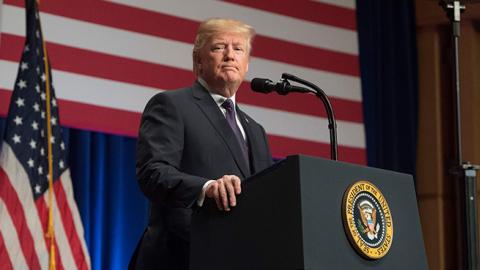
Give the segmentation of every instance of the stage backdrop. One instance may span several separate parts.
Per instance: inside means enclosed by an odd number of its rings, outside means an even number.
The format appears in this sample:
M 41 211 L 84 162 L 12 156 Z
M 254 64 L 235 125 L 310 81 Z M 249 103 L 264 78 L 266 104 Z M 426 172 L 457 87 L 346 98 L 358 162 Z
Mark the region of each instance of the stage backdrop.
M 259 32 L 254 44 L 249 74 L 238 95 L 240 106 L 265 126 L 274 154 L 279 157 L 295 153 L 329 157 L 327 121 L 321 103 L 312 96 L 295 94 L 284 96 L 255 94 L 249 90 L 248 83 L 254 76 L 277 80 L 283 72 L 288 72 L 313 82 L 324 89 L 331 98 L 336 114 L 339 128 L 340 160 L 366 165 L 366 144 L 359 64 L 356 12 L 354 1 L 250 1 L 246 0 L 216 1 L 135 1 L 131 0 L 91 1 L 43 0 L 40 5 L 42 22 L 53 69 L 53 80 L 59 100 L 61 121 L 70 147 L 70 163 L 75 193 L 84 224 L 86 239 L 92 260 L 92 269 L 125 269 L 131 254 L 145 226 L 147 217 L 147 203 L 136 184 L 134 152 L 140 114 L 148 98 L 158 92 L 191 84 L 194 78 L 191 72 L 191 48 L 195 30 L 200 20 L 217 16 L 238 18 L 252 24 Z M 0 117 L 6 114 L 24 40 L 24 18 L 23 1 L 4 0 L 0 24 Z M 382 42 L 376 18 L 363 17 L 374 27 L 364 27 L 365 40 L 374 52 L 376 48 L 385 50 L 413 34 L 405 31 L 396 32 L 397 38 Z M 375 72 L 395 72 L 392 68 L 413 57 L 411 53 L 393 55 L 389 65 L 376 66 L 376 71 L 361 74 L 369 77 L 371 83 L 379 79 Z M 364 97 L 371 98 L 384 90 L 399 91 L 398 86 L 369 83 Z M 383 113 L 378 105 L 385 101 L 374 98 L 365 109 L 374 115 Z M 383 136 L 385 131 L 377 128 L 375 132 L 385 145 L 399 143 Z M 382 147 L 376 148 L 375 140 L 369 140 L 369 148 L 376 152 L 374 160 L 379 162 Z M 374 121 L 387 121 L 397 128 L 401 124 L 385 117 Z M 370 11 L 393 6 L 376 4 Z M 408 4 L 402 7 L 409 17 L 412 13 Z M 414 161 L 414 152 L 401 154 Z M 385 61 L 382 56 L 368 62 Z M 3 134 L 4 121 L 0 120 L 0 130 Z M 384 150 L 385 156 L 398 154 Z M 398 74 L 400 80 L 412 78 Z M 397 15 L 390 13 L 393 24 Z M 390 99 L 388 104 L 393 104 L 398 100 Z
M 254 43 L 249 73 L 238 94 L 238 99 L 242 108 L 265 127 L 274 155 L 281 156 L 299 152 L 312 155 L 329 156 L 329 136 L 325 111 L 320 101 L 310 95 L 292 94 L 288 96 L 266 95 L 252 92 L 249 88 L 249 81 L 256 76 L 278 80 L 283 72 L 291 73 L 314 83 L 323 88 L 330 97 L 336 113 L 338 127 L 339 155 L 341 160 L 365 165 L 366 159 L 355 8 L 353 4 L 335 5 L 319 2 L 307 2 L 285 1 L 279 2 L 239 0 L 223 1 L 139 1 L 135 0 L 87 1 L 47 0 L 40 3 L 43 30 L 53 69 L 53 80 L 61 109 L 61 123 L 66 126 L 136 137 L 141 113 L 148 99 L 156 93 L 189 85 L 193 83 L 191 52 L 196 30 L 200 21 L 210 17 L 224 16 L 240 19 L 254 26 L 258 33 Z M 2 9 L 0 60 L 0 114 L 4 115 L 14 81 L 25 33 L 23 0 L 5 0 Z

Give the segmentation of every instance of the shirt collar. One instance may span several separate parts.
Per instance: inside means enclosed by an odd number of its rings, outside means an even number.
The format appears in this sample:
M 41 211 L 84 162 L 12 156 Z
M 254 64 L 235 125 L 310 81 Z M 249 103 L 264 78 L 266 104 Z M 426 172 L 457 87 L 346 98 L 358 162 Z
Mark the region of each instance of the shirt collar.
M 218 106 L 221 108 L 221 106 L 225 101 L 227 98 L 221 95 L 215 93 L 211 91 L 208 85 L 203 78 L 199 77 L 198 76 L 198 81 L 209 93 Z M 236 95 L 235 93 L 233 96 L 228 99 L 232 100 L 234 106 L 236 109 L 236 103 L 235 99 Z

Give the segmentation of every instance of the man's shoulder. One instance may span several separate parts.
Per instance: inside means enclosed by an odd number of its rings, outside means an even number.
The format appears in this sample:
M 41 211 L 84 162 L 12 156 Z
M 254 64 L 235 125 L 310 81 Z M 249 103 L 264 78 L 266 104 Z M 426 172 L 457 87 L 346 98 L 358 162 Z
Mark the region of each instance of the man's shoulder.
M 194 86 L 190 86 L 181 88 L 178 89 L 162 91 L 154 96 L 158 96 L 163 97 L 161 96 L 173 97 L 178 98 L 179 97 L 191 95 L 192 91 L 192 90 Z
M 185 101 L 192 97 L 193 89 L 196 86 L 194 85 L 186 87 L 172 90 L 167 90 L 157 93 L 153 96 L 150 99 L 148 103 L 155 103 L 160 101 L 169 102 L 174 102 L 174 103 L 178 102 Z
M 158 108 L 175 107 L 180 107 L 185 106 L 185 102 L 190 102 L 192 94 L 191 95 L 193 86 L 188 86 L 190 87 L 186 87 L 173 90 L 168 90 L 157 93 L 151 97 L 148 101 L 145 106 L 144 111 L 145 112 L 153 110 L 157 110 Z

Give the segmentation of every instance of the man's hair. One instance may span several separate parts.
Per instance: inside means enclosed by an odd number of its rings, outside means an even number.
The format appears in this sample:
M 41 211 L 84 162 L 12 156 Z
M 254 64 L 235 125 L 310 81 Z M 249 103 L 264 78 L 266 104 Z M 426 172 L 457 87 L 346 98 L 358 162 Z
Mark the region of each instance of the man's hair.
M 241 34 L 245 35 L 247 41 L 246 48 L 248 54 L 250 54 L 251 49 L 253 40 L 256 33 L 253 27 L 241 21 L 232 19 L 224 18 L 212 18 L 206 20 L 201 23 L 198 29 L 194 44 L 192 55 L 193 61 L 193 70 L 196 75 L 198 71 L 196 65 L 196 60 L 198 56 L 199 51 L 203 48 L 209 39 L 218 34 L 225 33 L 234 33 Z

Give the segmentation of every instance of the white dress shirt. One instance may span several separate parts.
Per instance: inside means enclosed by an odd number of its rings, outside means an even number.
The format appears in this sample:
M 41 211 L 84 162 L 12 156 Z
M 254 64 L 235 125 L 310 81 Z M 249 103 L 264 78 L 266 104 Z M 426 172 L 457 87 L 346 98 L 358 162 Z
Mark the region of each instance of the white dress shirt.
M 225 117 L 226 117 L 226 110 L 222 105 L 225 101 L 227 98 L 211 91 L 207 84 L 203 79 L 199 77 L 198 80 L 201 85 L 206 89 L 207 89 L 209 93 Z M 241 123 L 238 116 L 236 102 L 236 94 L 233 95 L 233 96 L 229 98 L 233 103 L 235 110 L 235 112 L 236 122 L 241 132 L 244 139 L 246 139 L 246 137 L 245 132 Z
M 202 78 L 198 77 L 199 82 L 209 93 L 225 117 L 226 117 L 226 110 L 222 105 L 225 101 L 227 98 L 218 94 L 212 92 L 209 87 L 208 85 Z M 241 123 L 238 116 L 236 102 L 235 98 L 236 94 L 229 98 L 231 99 L 234 105 L 235 111 L 235 115 L 237 124 L 241 132 L 244 139 L 246 139 L 246 137 L 245 132 Z M 201 207 L 203 204 L 205 197 L 206 190 L 208 185 L 215 180 L 208 180 L 204 185 L 198 199 L 197 200 L 197 205 Z

